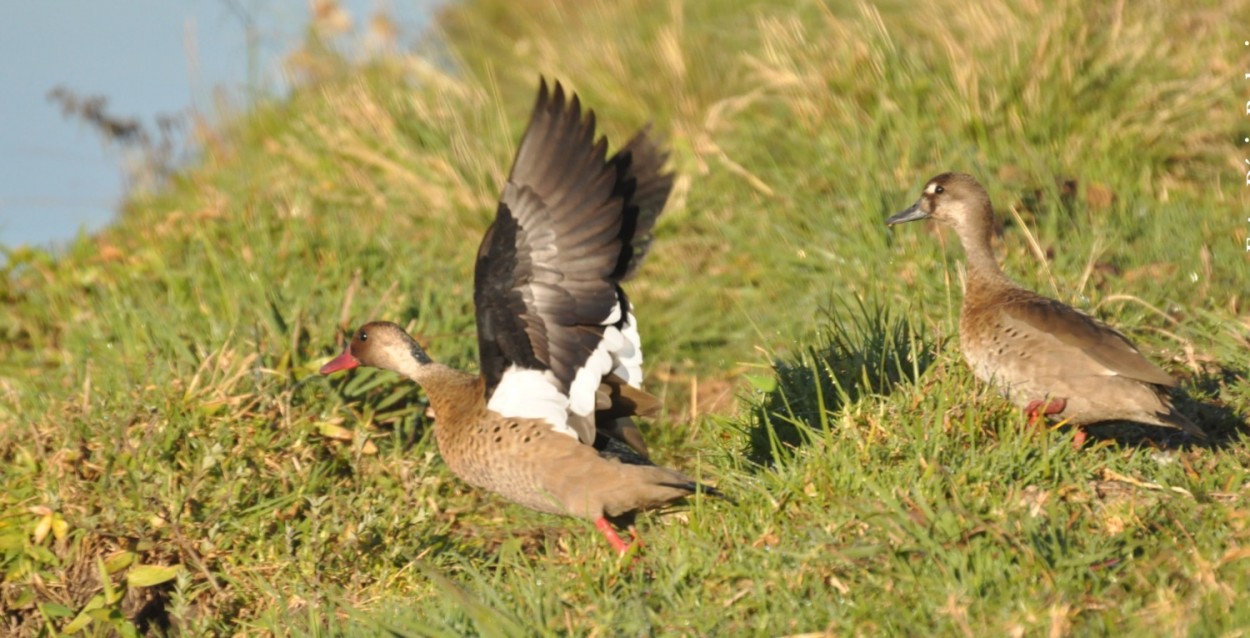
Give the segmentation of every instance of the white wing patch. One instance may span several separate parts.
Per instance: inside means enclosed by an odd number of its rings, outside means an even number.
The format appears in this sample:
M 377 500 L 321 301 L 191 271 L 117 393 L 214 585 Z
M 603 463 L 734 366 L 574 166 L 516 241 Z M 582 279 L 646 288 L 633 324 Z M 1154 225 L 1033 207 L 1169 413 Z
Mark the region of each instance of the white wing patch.
M 607 319 L 604 320 L 603 325 L 610 325 L 619 322 L 621 318 L 621 305 L 620 303 L 615 303 Z M 632 311 L 632 304 L 629 310 Z M 619 294 L 618 296 L 618 302 L 619 302 Z
M 611 354 L 614 349 L 619 349 L 623 341 L 620 331 L 613 327 L 607 327 L 604 332 L 603 338 L 585 363 L 577 372 L 570 386 L 569 393 L 569 408 L 572 413 L 584 417 L 591 415 L 595 408 L 596 400 L 595 393 L 604 377 L 612 370 L 613 359 Z
M 613 354 L 616 366 L 611 371 L 623 379 L 631 386 L 641 389 L 641 384 L 643 377 L 642 367 L 643 357 L 640 338 L 631 303 L 626 310 L 625 321 L 620 331 L 624 339 L 623 347 Z
M 592 415 L 595 409 L 595 395 L 604 377 L 613 372 L 633 387 L 640 388 L 642 379 L 642 354 L 639 337 L 631 305 L 626 311 L 625 320 L 621 328 L 609 325 L 605 328 L 602 340 L 583 366 L 578 371 L 570 387 L 570 410 L 573 414 L 584 417 Z M 609 319 L 620 316 L 619 310 L 613 312 Z
M 633 387 L 641 388 L 643 358 L 638 330 L 631 304 L 625 311 L 623 324 L 619 329 L 613 325 L 621 316 L 619 303 L 609 318 L 601 341 L 582 367 L 578 369 L 566 396 L 560 392 L 554 375 L 549 371 L 522 368 L 514 364 L 505 370 L 487 405 L 488 409 L 506 417 L 539 419 L 551 425 L 554 431 L 579 439 L 577 432 L 569 422 L 574 419 L 593 423 L 597 391 L 604 377 L 613 372 Z
M 549 423 L 554 431 L 579 439 L 578 435 L 568 423 L 570 399 L 560 392 L 554 374 L 548 371 L 521 368 L 515 364 L 506 368 L 487 405 L 488 409 L 506 417 L 539 419 Z

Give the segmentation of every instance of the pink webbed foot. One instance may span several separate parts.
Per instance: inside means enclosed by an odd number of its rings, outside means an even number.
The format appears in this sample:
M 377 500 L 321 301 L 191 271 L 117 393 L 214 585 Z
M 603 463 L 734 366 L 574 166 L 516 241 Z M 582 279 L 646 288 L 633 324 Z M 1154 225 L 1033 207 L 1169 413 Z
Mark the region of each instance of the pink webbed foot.
M 1066 399 L 1062 398 L 1056 398 L 1047 402 L 1036 400 L 1030 402 L 1025 408 L 1025 412 L 1029 419 L 1028 423 L 1030 426 L 1035 425 L 1038 420 L 1048 416 L 1060 413 L 1066 409 Z
M 595 525 L 604 535 L 612 546 L 620 555 L 624 555 L 628 550 L 630 546 L 621 539 L 612 525 L 606 518 L 602 516 L 595 520 Z M 636 534 L 631 528 L 631 533 L 637 538 Z
M 1031 427 L 1040 419 L 1063 412 L 1066 408 L 1066 398 L 1057 398 L 1046 402 L 1036 400 L 1029 403 L 1024 409 L 1029 418 L 1028 422 Z M 1073 449 L 1079 451 L 1087 439 L 1087 432 L 1077 425 L 1073 441 Z

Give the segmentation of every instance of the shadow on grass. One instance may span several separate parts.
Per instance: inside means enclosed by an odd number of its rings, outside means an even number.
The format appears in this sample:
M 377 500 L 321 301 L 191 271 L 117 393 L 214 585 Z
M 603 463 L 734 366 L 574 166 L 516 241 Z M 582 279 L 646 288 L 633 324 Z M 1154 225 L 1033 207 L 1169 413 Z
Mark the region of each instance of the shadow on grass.
M 839 316 L 826 310 L 827 324 L 821 329 L 814 343 L 795 356 L 774 362 L 775 384 L 751 408 L 747 456 L 754 464 L 767 465 L 783 460 L 796 448 L 830 432 L 830 414 L 866 395 L 888 395 L 901 381 L 913 382 L 933 363 L 936 355 L 934 345 L 924 333 L 917 331 L 907 319 L 894 317 L 882 306 L 867 307 L 862 303 Z
M 1176 391 L 1173 396 L 1177 409 L 1207 433 L 1207 440 L 1198 440 L 1178 430 L 1126 422 L 1114 422 L 1086 427 L 1092 441 L 1109 440 L 1123 446 L 1169 449 L 1187 449 L 1194 448 L 1222 450 L 1238 444 L 1250 435 L 1250 427 L 1244 415 L 1237 412 L 1219 398 L 1222 390 L 1229 386 L 1246 382 L 1247 370 L 1234 367 L 1222 367 L 1217 371 L 1196 375 L 1187 379 L 1188 391 Z

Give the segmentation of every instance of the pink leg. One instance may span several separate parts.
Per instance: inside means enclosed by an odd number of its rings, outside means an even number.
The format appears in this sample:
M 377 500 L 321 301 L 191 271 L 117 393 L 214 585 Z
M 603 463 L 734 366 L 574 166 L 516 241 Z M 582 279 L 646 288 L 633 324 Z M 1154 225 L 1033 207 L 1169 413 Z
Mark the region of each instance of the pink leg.
M 625 554 L 629 547 L 619 536 L 611 524 L 606 518 L 602 516 L 595 520 L 596 527 L 601 531 L 615 550 L 621 555 Z

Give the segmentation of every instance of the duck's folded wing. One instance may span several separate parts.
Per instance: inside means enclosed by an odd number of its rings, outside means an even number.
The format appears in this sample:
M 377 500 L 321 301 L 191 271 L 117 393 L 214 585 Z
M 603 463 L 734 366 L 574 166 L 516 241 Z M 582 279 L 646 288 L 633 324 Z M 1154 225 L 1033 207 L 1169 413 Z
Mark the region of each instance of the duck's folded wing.
M 1113 374 L 1163 386 L 1175 386 L 1176 382 L 1170 375 L 1143 356 L 1124 335 L 1102 322 L 1060 302 L 1031 294 L 1028 299 L 1020 299 L 1004 305 L 1003 314 L 1018 324 L 1018 329 L 1048 335 L 1059 343 L 1062 351 L 1053 353 L 1063 358 L 1061 364 L 1071 372 L 1086 370 L 1092 373 Z
M 618 164 L 606 162 L 606 140 L 594 141 L 594 114 L 588 111 L 583 118 L 578 98 L 567 99 L 559 83 L 551 93 L 544 82 L 492 225 L 479 248 L 475 276 L 475 297 L 480 354 L 488 407 L 507 416 L 545 419 L 555 429 L 589 443 L 594 441 L 595 394 L 603 377 L 620 367 L 620 354 L 638 350 L 637 334 L 627 316 L 628 306 L 612 275 L 620 261 L 623 198 Z

